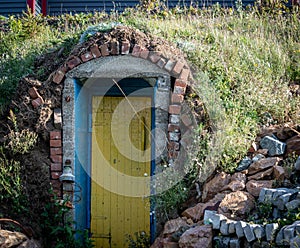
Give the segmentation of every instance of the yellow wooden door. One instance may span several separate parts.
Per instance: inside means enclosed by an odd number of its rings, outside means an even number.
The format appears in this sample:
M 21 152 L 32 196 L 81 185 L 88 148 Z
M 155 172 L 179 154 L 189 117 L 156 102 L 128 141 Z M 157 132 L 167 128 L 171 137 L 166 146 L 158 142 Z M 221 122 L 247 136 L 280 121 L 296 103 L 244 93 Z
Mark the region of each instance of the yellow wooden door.
M 127 247 L 126 239 L 127 235 L 133 235 L 137 232 L 144 232 L 150 235 L 150 205 L 148 197 L 150 193 L 151 153 L 151 140 L 150 136 L 151 120 L 151 97 L 110 97 L 94 96 L 92 100 L 93 109 L 92 144 L 91 195 L 91 227 L 92 237 L 97 248 L 116 247 L 118 248 Z

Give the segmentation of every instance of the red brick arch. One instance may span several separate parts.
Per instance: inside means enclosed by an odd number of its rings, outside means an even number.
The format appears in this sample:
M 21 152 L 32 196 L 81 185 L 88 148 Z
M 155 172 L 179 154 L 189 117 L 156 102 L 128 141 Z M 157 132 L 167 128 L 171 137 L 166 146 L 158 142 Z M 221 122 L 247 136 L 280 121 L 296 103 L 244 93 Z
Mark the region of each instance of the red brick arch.
M 136 44 L 122 38 L 121 41 L 115 40 L 98 45 L 95 41 L 92 44 L 88 43 L 88 45 L 83 44 L 78 53 L 69 57 L 62 66 L 52 73 L 49 79 L 55 84 L 59 85 L 64 83 L 66 73 L 80 65 L 92 60 L 110 56 L 131 56 L 147 60 L 164 70 L 172 77 L 173 77 L 175 82 L 171 94 L 169 109 L 168 138 L 168 159 L 175 160 L 178 156 L 181 146 L 181 126 L 183 125 L 187 128 L 192 129 L 193 122 L 191 118 L 183 113 L 182 106 L 186 92 L 187 87 L 190 83 L 192 79 L 191 71 L 186 61 L 181 58 L 177 59 L 172 55 L 172 59 L 159 51 L 153 51 L 153 48 L 147 47 L 140 44 Z M 51 172 L 52 182 L 54 189 L 60 187 L 58 179 L 62 171 L 62 154 L 61 150 L 62 142 L 62 135 L 57 135 L 62 132 L 59 129 L 50 131 L 50 144 Z M 53 118 L 59 118 L 60 113 Z

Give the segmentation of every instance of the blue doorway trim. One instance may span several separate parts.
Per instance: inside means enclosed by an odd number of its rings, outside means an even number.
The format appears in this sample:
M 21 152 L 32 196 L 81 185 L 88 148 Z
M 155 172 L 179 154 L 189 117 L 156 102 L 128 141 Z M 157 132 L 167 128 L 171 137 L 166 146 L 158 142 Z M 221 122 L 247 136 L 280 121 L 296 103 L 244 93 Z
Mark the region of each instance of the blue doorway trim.
M 81 191 L 76 198 L 81 200 L 75 204 L 75 215 L 76 227 L 79 229 L 90 229 L 91 215 L 91 151 L 92 105 L 92 97 L 97 95 L 102 96 L 117 96 L 122 97 L 123 93 L 114 85 L 110 87 L 106 85 L 111 85 L 110 79 L 100 79 L 94 79 L 93 83 L 84 87 L 86 80 L 74 79 L 75 97 L 75 165 L 75 177 L 76 183 L 80 186 Z M 151 119 L 151 130 L 155 130 L 155 95 L 157 88 L 157 78 L 154 87 L 142 78 L 128 78 L 117 81 L 125 95 L 135 96 L 139 96 L 143 97 L 148 96 L 152 98 Z M 150 235 L 151 243 L 153 243 L 156 235 L 156 230 L 155 207 L 154 202 L 151 202 L 149 217 L 150 219 Z M 155 137 L 152 136 L 151 145 L 152 143 L 151 156 L 151 176 L 154 175 L 155 167 Z M 84 164 L 80 161 L 79 157 L 85 159 Z M 142 92 L 138 92 L 139 88 L 144 90 Z M 153 193 L 151 187 L 151 196 Z M 155 135 L 153 131 L 151 135 Z

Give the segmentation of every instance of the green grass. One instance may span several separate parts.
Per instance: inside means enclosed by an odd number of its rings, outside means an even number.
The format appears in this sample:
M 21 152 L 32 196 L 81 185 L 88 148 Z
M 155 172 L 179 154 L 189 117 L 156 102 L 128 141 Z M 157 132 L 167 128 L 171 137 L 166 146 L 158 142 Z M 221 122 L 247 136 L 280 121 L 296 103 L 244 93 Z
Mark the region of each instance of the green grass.
M 52 49 L 58 49 L 63 46 L 67 47 L 66 55 L 73 44 L 77 42 L 79 35 L 90 25 L 113 21 L 122 23 L 163 38 L 175 44 L 185 52 L 188 60 L 195 69 L 196 92 L 206 104 L 207 111 L 211 114 L 211 124 L 215 125 L 219 131 L 222 145 L 219 149 L 220 160 L 214 162 L 216 166 L 228 171 L 233 171 L 238 161 L 243 157 L 254 138 L 259 127 L 270 124 L 299 123 L 299 97 L 293 96 L 289 93 L 289 84 L 300 82 L 300 30 L 299 11 L 284 14 L 280 9 L 275 13 L 259 12 L 255 9 L 251 11 L 224 10 L 215 5 L 212 9 L 198 10 L 193 8 L 156 11 L 151 16 L 142 12 L 129 9 L 122 14 L 113 13 L 109 15 L 98 13 L 94 16 L 90 14 L 67 15 L 60 17 L 44 18 L 27 15 L 21 19 L 11 18 L 7 20 L 8 32 L 0 31 L 0 71 L 0 110 L 4 108 L 9 102 L 15 90 L 20 77 L 29 74 L 44 79 L 48 76 L 34 67 L 34 61 L 36 57 Z M 217 98 L 218 106 L 217 113 L 213 106 L 216 101 L 209 99 L 208 94 L 212 94 Z

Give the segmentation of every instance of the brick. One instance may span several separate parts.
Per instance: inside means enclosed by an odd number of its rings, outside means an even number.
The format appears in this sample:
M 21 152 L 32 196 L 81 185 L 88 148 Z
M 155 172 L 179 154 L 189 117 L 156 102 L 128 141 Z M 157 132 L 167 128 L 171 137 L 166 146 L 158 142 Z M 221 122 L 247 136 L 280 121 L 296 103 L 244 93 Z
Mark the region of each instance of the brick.
M 28 92 L 31 98 L 34 99 L 38 98 L 40 96 L 36 88 L 34 87 L 33 87 L 29 89 Z
M 184 66 L 184 64 L 179 61 L 178 60 L 172 70 L 172 74 L 173 73 L 177 75 L 179 75 L 181 72 Z
M 118 41 L 115 41 L 111 42 L 111 54 L 114 55 L 118 55 L 119 53 L 119 42 Z
M 171 151 L 179 151 L 180 149 L 180 143 L 178 142 L 170 141 L 168 144 L 168 150 Z
M 169 105 L 169 113 L 172 114 L 180 114 L 181 110 L 181 106 L 179 105 Z
M 168 60 L 165 65 L 165 69 L 170 72 L 171 72 L 174 67 L 174 66 L 176 62 L 172 60 Z
M 174 103 L 182 103 L 184 99 L 184 96 L 180 94 L 175 94 L 173 93 L 171 97 L 171 102 Z
M 55 179 L 53 180 L 58 179 L 59 179 L 59 178 L 62 173 L 60 172 L 51 172 L 51 179 Z
M 156 64 L 159 66 L 157 67 L 163 68 L 165 66 L 166 62 L 167 61 L 163 58 L 160 58 Z
M 60 71 L 65 74 L 66 73 L 67 73 L 69 69 L 67 65 L 65 64 L 61 66 L 60 66 L 57 71 Z
M 180 94 L 184 95 L 186 90 L 186 87 L 175 86 L 174 89 L 173 93 L 178 94 Z
M 176 159 L 178 156 L 179 152 L 177 151 L 169 151 L 168 153 L 168 157 L 171 159 Z
M 179 141 L 181 136 L 179 132 L 169 132 L 168 135 L 170 141 L 177 141 L 178 142 Z
M 97 45 L 92 46 L 90 48 L 91 54 L 92 54 L 94 58 L 98 58 L 101 57 L 101 53 Z
M 57 171 L 61 172 L 62 170 L 62 164 L 60 163 L 51 163 L 50 167 L 51 171 Z
M 53 189 L 53 193 L 57 198 L 61 198 L 62 196 L 62 194 L 61 189 Z
M 187 87 L 187 81 L 179 79 L 176 79 L 175 82 L 175 86 L 186 87 Z
M 75 56 L 74 57 L 69 60 L 68 59 L 67 65 L 69 69 L 72 69 L 80 64 L 81 64 L 81 62 L 80 58 L 79 58 Z
M 157 63 L 161 58 L 159 53 L 157 52 L 150 52 L 150 53 L 149 57 L 148 57 L 151 62 L 153 63 Z
M 54 125 L 56 129 L 61 129 L 62 127 L 62 115 L 61 110 L 60 108 L 56 108 L 55 110 L 54 108 Z
M 53 155 L 61 155 L 62 153 L 62 148 L 61 147 L 59 148 L 50 148 L 50 153 L 51 157 Z
M 86 62 L 94 58 L 91 52 L 87 52 L 81 55 L 81 60 L 84 62 Z
M 121 53 L 122 55 L 126 55 L 129 54 L 130 48 L 130 42 L 128 41 L 122 41 Z
M 54 190 L 55 189 L 60 190 L 62 185 L 60 181 L 57 179 L 54 180 L 53 178 L 51 181 L 51 184 Z
M 51 155 L 50 157 L 53 163 L 62 163 L 62 156 L 60 155 Z
M 62 146 L 61 141 L 62 140 L 50 140 L 50 147 L 61 147 Z
M 57 70 L 54 75 L 52 81 L 57 84 L 60 84 L 63 80 L 65 76 L 65 73 L 63 71 L 59 70 Z
M 139 57 L 140 55 L 141 47 L 140 46 L 136 44 L 133 48 L 132 55 L 136 57 Z
M 149 51 L 147 48 L 141 48 L 140 55 L 141 58 L 146 59 L 148 58 L 150 52 Z
M 50 134 L 50 140 L 58 140 L 59 139 L 60 141 L 61 137 L 61 131 L 51 131 Z
M 193 123 L 193 122 L 189 115 L 185 114 L 183 114 L 182 116 L 181 114 L 181 119 L 184 125 L 188 127 L 192 125 Z
M 183 80 L 188 80 L 190 72 L 191 71 L 187 68 L 183 68 L 180 74 L 179 78 Z
M 32 99 L 32 103 L 31 101 L 33 107 L 36 108 L 43 104 L 44 102 L 43 98 L 41 97 L 39 97 L 33 100 Z
M 109 51 L 108 46 L 107 44 L 104 44 L 100 46 L 100 48 L 102 56 L 108 56 L 109 55 Z
M 168 124 L 168 131 L 171 132 L 180 132 L 180 128 L 178 124 Z

